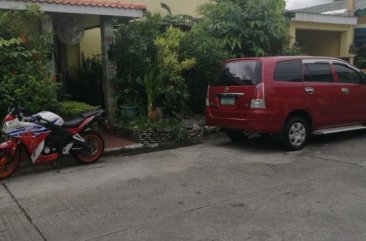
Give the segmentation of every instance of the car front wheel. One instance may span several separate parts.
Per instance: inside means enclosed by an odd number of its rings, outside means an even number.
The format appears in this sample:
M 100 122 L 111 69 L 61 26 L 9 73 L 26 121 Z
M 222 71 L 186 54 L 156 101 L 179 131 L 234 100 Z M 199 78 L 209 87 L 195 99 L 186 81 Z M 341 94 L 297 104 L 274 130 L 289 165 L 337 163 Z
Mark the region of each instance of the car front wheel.
M 309 133 L 309 128 L 307 122 L 303 119 L 299 117 L 292 117 L 287 120 L 284 127 L 283 136 L 283 143 L 286 149 L 291 150 L 289 151 L 294 151 L 302 149 L 306 144 L 308 139 Z

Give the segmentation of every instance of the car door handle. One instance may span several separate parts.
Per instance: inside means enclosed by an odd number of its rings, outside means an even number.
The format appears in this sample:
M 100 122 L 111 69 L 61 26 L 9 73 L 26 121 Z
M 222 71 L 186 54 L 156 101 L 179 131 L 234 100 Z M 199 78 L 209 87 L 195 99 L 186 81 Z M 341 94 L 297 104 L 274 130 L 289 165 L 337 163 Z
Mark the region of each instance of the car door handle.
M 310 87 L 305 87 L 305 92 L 306 92 L 311 95 L 312 93 L 313 95 L 315 91 L 314 88 Z
M 345 94 L 349 94 L 349 89 L 347 88 L 341 88 L 342 93 Z

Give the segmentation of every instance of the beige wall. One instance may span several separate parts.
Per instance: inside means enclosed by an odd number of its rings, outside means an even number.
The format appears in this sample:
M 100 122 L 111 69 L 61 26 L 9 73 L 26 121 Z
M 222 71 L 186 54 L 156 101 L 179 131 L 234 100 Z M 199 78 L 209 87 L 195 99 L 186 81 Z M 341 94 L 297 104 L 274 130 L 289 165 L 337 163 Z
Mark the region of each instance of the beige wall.
M 296 30 L 296 40 L 305 50 L 306 54 L 313 55 L 329 56 L 336 57 L 340 57 L 340 32 L 330 31 L 308 30 Z
M 167 4 L 171 9 L 173 14 L 182 14 L 197 15 L 196 9 L 200 5 L 204 3 L 208 2 L 208 0 L 188 0 L 184 1 L 180 0 L 130 0 L 127 2 L 141 3 L 145 4 L 148 11 L 155 12 L 159 12 L 165 15 L 166 11 L 161 8 L 160 3 L 163 2 Z M 85 57 L 88 57 L 101 54 L 101 35 L 100 28 L 93 28 L 95 29 L 86 30 L 82 39 L 80 43 L 80 54 L 83 53 L 85 54 Z M 72 65 L 75 66 L 75 63 Z
M 197 14 L 196 10 L 199 5 L 209 2 L 208 0 L 129 0 L 128 2 L 138 3 L 142 3 L 146 5 L 148 11 L 165 13 L 167 11 L 163 10 L 160 6 L 161 1 L 162 2 L 166 4 L 170 7 L 173 14 L 187 14 L 195 16 Z
M 296 41 L 300 43 L 304 47 L 308 50 L 308 54 L 321 56 L 344 57 L 353 57 L 353 55 L 349 53 L 349 47 L 353 42 L 354 31 L 353 26 L 349 25 L 341 24 L 330 24 L 324 23 L 306 22 L 294 21 L 290 23 L 291 46 Z
M 75 79 L 79 78 L 78 77 L 78 71 L 80 64 L 80 57 L 79 53 L 80 49 L 79 45 L 75 45 L 73 46 L 67 46 L 67 61 L 69 76 Z
M 101 32 L 100 28 L 95 28 L 91 29 L 84 32 L 84 35 L 80 43 L 80 54 L 84 52 L 85 57 L 90 57 L 94 55 L 99 55 L 102 53 L 101 44 Z

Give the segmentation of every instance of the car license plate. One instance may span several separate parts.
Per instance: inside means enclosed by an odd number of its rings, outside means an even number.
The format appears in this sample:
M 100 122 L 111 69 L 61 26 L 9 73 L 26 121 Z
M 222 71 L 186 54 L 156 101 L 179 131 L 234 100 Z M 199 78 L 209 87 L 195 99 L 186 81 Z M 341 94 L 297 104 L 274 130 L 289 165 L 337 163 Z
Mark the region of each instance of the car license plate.
M 235 97 L 233 96 L 222 96 L 220 99 L 220 104 L 223 105 L 234 105 L 235 103 Z

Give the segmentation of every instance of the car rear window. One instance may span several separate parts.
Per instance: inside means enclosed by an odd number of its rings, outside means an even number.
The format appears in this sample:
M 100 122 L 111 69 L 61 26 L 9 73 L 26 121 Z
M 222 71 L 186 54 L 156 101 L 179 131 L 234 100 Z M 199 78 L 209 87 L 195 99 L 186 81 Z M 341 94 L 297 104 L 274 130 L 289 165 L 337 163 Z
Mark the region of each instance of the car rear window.
M 223 68 L 218 75 L 218 76 L 212 85 L 217 86 L 233 86 L 252 85 L 256 85 L 261 82 L 261 64 L 259 61 L 255 61 L 249 60 L 251 61 L 244 61 L 230 62 L 225 64 Z
M 274 73 L 274 80 L 279 81 L 300 82 L 302 81 L 302 61 L 300 60 L 288 60 L 284 61 L 279 61 L 276 65 Z

